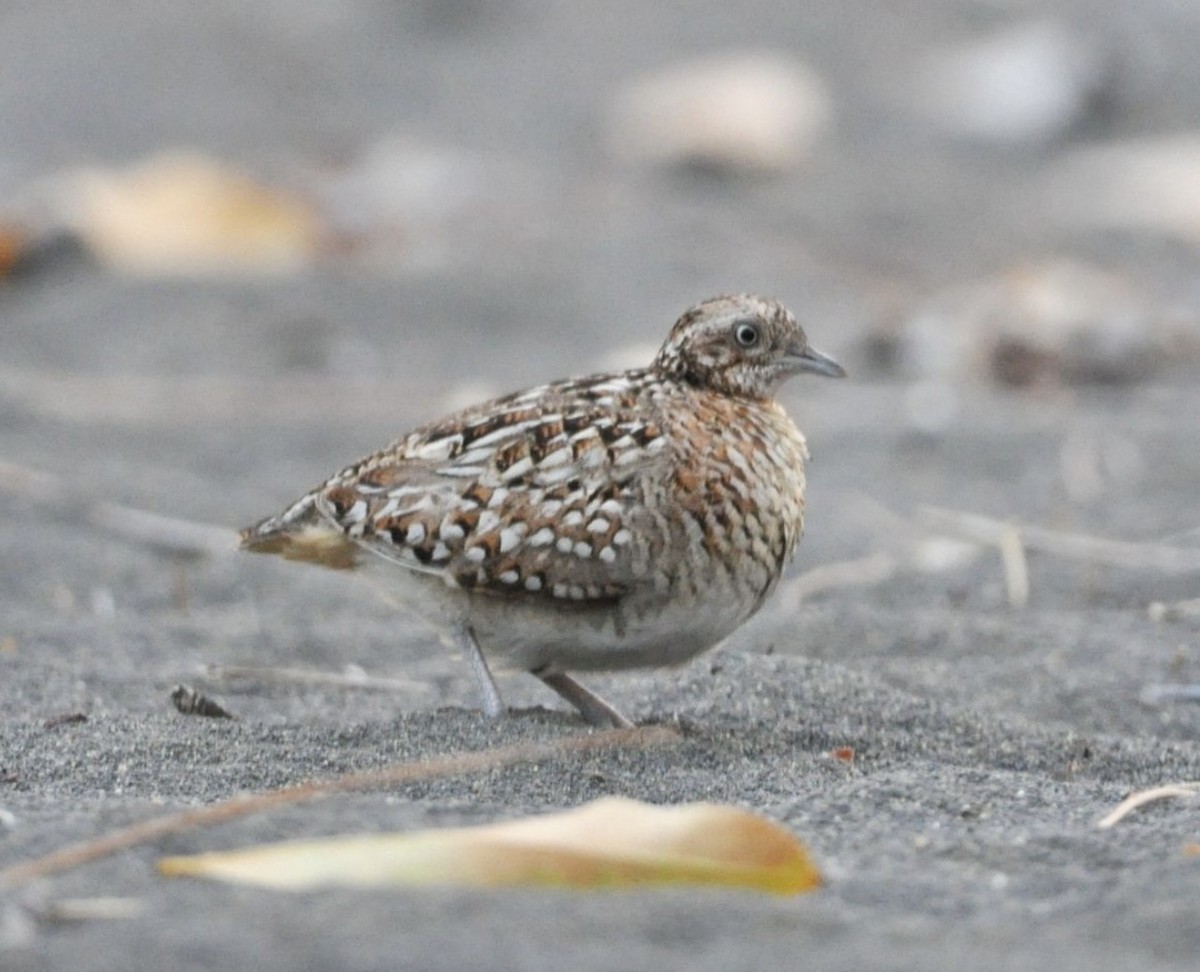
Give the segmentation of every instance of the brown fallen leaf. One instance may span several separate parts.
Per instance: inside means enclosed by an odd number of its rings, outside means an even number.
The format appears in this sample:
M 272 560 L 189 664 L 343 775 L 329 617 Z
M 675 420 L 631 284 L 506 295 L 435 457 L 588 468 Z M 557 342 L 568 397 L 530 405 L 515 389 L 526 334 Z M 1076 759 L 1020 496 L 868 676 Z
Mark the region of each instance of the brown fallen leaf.
M 569 811 L 478 827 L 430 830 L 406 834 L 360 835 L 272 844 L 235 851 L 162 859 L 158 869 L 167 876 L 194 876 L 292 891 L 335 885 L 450 885 L 480 887 L 527 885 L 587 889 L 602 889 L 655 885 L 712 885 L 748 888 L 781 894 L 796 894 L 816 888 L 822 879 L 802 846 L 790 833 L 766 819 L 733 807 L 710 804 L 658 807 L 623 798 L 606 798 Z
M 298 197 L 259 183 L 245 174 L 197 153 L 169 152 L 152 157 L 127 170 L 87 170 L 68 180 L 63 218 L 96 257 L 113 268 L 126 273 L 179 275 L 284 273 L 299 269 L 313 257 L 318 247 L 320 228 L 316 211 Z
M 0 279 L 9 276 L 17 266 L 26 252 L 29 245 L 28 234 L 18 227 L 0 223 Z

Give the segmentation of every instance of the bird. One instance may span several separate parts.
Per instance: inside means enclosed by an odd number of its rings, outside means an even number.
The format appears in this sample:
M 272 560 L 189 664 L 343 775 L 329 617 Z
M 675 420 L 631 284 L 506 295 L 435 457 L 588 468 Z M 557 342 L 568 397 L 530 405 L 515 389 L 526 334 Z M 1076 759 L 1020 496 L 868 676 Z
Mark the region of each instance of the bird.
M 794 555 L 804 529 L 807 440 L 774 396 L 783 381 L 801 372 L 841 378 L 847 373 L 833 358 L 813 348 L 793 314 L 777 300 L 739 293 L 701 301 L 680 315 L 649 367 L 557 381 L 488 401 L 423 426 L 333 475 L 280 512 L 240 532 L 242 549 L 341 570 L 381 570 L 402 609 L 430 623 L 446 643 L 459 649 L 472 669 L 485 715 L 497 718 L 507 711 L 490 666 L 532 674 L 569 703 L 593 726 L 628 728 L 634 723 L 574 677 L 575 673 L 679 665 L 720 642 L 762 608 Z

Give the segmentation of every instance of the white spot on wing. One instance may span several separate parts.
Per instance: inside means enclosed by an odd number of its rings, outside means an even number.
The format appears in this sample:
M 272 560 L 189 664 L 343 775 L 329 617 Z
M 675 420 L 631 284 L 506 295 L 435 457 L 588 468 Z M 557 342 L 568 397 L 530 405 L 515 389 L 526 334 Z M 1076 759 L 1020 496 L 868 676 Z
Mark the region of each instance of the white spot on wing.
M 449 543 L 461 540 L 465 537 L 465 531 L 459 524 L 451 522 L 448 517 L 441 522 L 439 530 L 439 538 Z
M 423 486 L 401 485 L 390 490 L 389 496 L 398 503 L 415 497 L 419 501 L 427 497 L 427 489 Z
M 450 436 L 433 440 L 417 445 L 408 452 L 413 458 L 430 462 L 440 462 L 449 459 L 453 451 L 461 445 L 462 435 L 457 433 Z
M 540 466 L 535 474 L 535 482 L 543 486 L 552 486 L 571 479 L 576 473 L 576 466 L 569 464 L 563 464 L 547 470 Z
M 471 445 L 472 449 L 489 446 L 493 447 L 519 435 L 526 430 L 544 421 L 543 417 L 539 416 L 534 418 L 503 426 L 473 441 Z
M 439 475 L 454 478 L 478 478 L 483 475 L 484 469 L 480 466 L 469 466 L 449 465 L 440 467 L 436 470 Z
M 389 498 L 387 502 L 376 511 L 375 516 L 376 519 L 382 519 L 390 517 L 395 513 L 399 506 L 399 499 L 394 495 Z
M 489 448 L 479 448 L 479 443 L 473 443 L 471 448 L 455 458 L 455 465 L 479 465 L 488 463 L 494 455 L 494 450 Z
M 568 463 L 573 457 L 573 451 L 568 445 L 555 450 L 544 457 L 538 465 L 541 472 Z
M 603 448 L 592 448 L 583 453 L 579 461 L 579 466 L 585 469 L 594 469 L 604 465 L 607 460 L 608 456 L 607 450 Z
M 534 467 L 531 457 L 525 456 L 510 466 L 501 473 L 501 477 L 503 481 L 508 482 L 521 477 L 532 471 Z

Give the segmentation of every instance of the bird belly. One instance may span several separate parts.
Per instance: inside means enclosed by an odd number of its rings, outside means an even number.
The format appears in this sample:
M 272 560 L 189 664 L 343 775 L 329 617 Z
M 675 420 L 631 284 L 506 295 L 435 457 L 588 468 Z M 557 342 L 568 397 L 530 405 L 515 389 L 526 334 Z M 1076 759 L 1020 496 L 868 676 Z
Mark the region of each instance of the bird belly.
M 744 621 L 748 614 L 735 614 L 726 605 L 666 603 L 640 606 L 636 600 L 609 605 L 557 609 L 515 604 L 482 602 L 472 605 L 470 622 L 486 655 L 502 668 L 533 670 L 547 665 L 565 671 L 604 671 L 677 665 L 716 645 Z

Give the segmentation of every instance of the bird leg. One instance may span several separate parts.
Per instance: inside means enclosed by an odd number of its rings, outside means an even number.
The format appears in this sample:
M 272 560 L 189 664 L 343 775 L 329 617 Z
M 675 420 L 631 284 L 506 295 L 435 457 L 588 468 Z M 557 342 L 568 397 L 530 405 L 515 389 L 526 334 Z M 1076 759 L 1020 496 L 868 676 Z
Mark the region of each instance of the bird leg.
M 577 709 L 589 724 L 602 728 L 633 728 L 634 724 L 606 701 L 566 674 L 561 672 L 540 669 L 531 672 L 545 684 Z
M 490 718 L 498 718 L 505 714 L 506 708 L 496 683 L 479 646 L 473 630 L 466 624 L 457 624 L 453 631 L 455 641 L 471 667 L 480 695 L 483 712 Z

